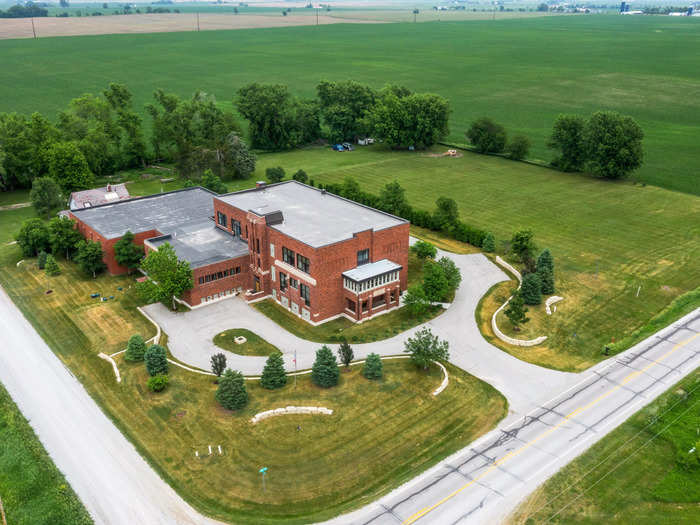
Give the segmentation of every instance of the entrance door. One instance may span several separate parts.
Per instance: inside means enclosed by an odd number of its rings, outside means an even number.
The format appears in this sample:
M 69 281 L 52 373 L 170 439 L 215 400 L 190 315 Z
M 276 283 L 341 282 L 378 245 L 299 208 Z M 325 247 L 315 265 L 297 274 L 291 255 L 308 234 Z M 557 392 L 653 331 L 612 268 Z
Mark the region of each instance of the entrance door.
M 255 291 L 258 292 L 261 290 L 261 285 L 259 277 L 255 276 Z

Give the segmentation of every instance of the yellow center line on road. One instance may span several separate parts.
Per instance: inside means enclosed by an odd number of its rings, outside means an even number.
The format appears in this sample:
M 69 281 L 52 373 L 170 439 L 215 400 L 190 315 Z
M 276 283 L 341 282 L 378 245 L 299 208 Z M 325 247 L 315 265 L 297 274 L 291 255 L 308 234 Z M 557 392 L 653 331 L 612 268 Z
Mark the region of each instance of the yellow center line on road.
M 427 514 L 451 499 L 487 475 L 492 471 L 510 459 L 518 455 L 559 428 L 571 418 L 580 413 L 595 405 L 615 392 L 627 383 L 639 375 L 646 372 L 651 368 L 659 364 L 676 351 L 692 341 L 700 335 L 700 333 L 697 333 L 686 340 L 676 344 L 673 348 L 660 357 L 641 369 L 628 374 L 623 380 L 608 391 L 600 395 L 591 401 L 579 407 L 563 417 L 561 421 L 522 446 L 518 449 L 509 452 L 500 458 L 496 460 L 485 470 L 481 474 L 435 503 L 418 511 L 402 522 L 402 525 L 409 525 L 415 522 Z

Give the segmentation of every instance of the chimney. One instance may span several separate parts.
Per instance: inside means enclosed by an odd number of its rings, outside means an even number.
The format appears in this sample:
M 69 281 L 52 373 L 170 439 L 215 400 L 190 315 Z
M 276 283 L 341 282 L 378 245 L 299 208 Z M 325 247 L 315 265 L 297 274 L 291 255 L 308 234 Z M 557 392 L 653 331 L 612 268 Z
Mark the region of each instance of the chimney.
M 256 184 L 256 189 L 260 189 L 265 187 L 266 185 L 265 181 L 257 181 Z

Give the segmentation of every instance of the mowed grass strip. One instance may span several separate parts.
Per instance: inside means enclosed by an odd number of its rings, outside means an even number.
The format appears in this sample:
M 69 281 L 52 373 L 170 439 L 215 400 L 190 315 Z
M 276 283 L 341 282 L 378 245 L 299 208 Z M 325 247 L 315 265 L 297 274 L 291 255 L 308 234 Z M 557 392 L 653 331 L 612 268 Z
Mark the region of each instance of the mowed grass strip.
M 301 523 L 322 520 L 370 501 L 466 445 L 491 428 L 507 413 L 507 402 L 493 387 L 449 365 L 450 386 L 436 398 L 430 394 L 442 380 L 442 372 L 435 366 L 426 373 L 415 369 L 408 360 L 386 361 L 384 381 L 370 382 L 361 376 L 361 365 L 341 374 L 340 386 L 325 391 L 312 385 L 309 376 L 302 376 L 280 391 L 268 392 L 249 380 L 250 404 L 242 413 L 231 414 L 216 404 L 214 379 L 171 366 L 169 388 L 162 394 L 151 394 L 146 385 L 147 377 L 144 365 L 127 363 L 118 355 L 117 359 L 124 381 L 117 385 L 110 365 L 96 356 L 97 352 L 119 349 L 135 331 L 150 337 L 145 319 L 132 307 L 127 307 L 128 295 L 112 302 L 93 303 L 88 292 L 111 290 L 113 285 L 130 279 L 102 276 L 95 280 L 82 278 L 71 264 L 61 262 L 62 275 L 48 280 L 31 259 L 16 267 L 21 257 L 17 246 L 1 246 L 0 251 L 0 283 L 30 321 L 108 415 L 158 473 L 202 513 L 235 523 Z M 254 427 L 249 420 L 256 412 L 289 405 L 325 406 L 336 411 L 332 417 L 295 416 L 275 418 Z M 115 326 L 113 316 L 93 315 L 90 323 L 82 319 L 86 310 L 107 311 L 110 307 L 119 312 L 120 324 Z M 209 445 L 222 445 L 223 455 L 195 458 L 195 450 L 206 455 Z M 262 494 L 258 469 L 268 465 L 267 492 Z M 56 298 L 43 294 L 49 285 Z
M 537 349 L 520 351 L 518 357 L 547 366 L 568 370 L 581 370 L 600 360 L 603 346 L 626 335 L 644 324 L 679 295 L 695 288 L 700 280 L 700 199 L 691 195 L 625 182 L 612 182 L 468 152 L 459 158 L 431 156 L 420 152 L 396 152 L 373 146 L 341 154 L 324 148 L 313 148 L 287 153 L 260 155 L 256 176 L 260 176 L 268 166 L 282 165 L 290 173 L 302 167 L 316 183 L 342 183 L 347 176 L 356 179 L 364 190 L 377 194 L 386 183 L 397 180 L 405 190 L 409 202 L 417 209 L 433 210 L 438 197 L 447 196 L 456 200 L 462 218 L 466 223 L 493 232 L 500 251 L 516 229 L 527 228 L 534 230 L 537 246 L 551 249 L 555 264 L 557 295 L 565 297 L 552 317 L 544 315 L 544 305 L 532 308 L 532 314 L 542 321 L 525 328 L 548 336 L 546 343 Z
M 688 452 L 697 443 L 700 424 L 700 370 L 696 370 L 661 397 L 637 413 L 550 479 L 517 509 L 507 522 L 511 525 L 522 525 L 536 523 L 557 523 L 594 524 L 598 523 L 651 525 L 666 524 L 695 524 L 700 522 L 700 478 L 698 466 L 686 469 L 677 463 L 677 459 Z
M 93 523 L 87 511 L 62 474 L 54 464 L 26 419 L 21 413 L 4 387 L 0 383 L 0 494 L 8 525 L 60 524 L 85 525 Z
M 313 97 L 319 80 L 357 80 L 379 88 L 388 83 L 402 84 L 417 92 L 433 92 L 449 98 L 452 108 L 449 141 L 464 142 L 464 133 L 473 119 L 488 115 L 505 125 L 511 135 L 523 133 L 533 141 L 531 158 L 549 160 L 553 157 L 545 144 L 558 113 L 589 114 L 600 109 L 613 110 L 636 117 L 645 132 L 645 164 L 634 177 L 659 186 L 700 194 L 697 168 L 700 156 L 696 138 L 700 132 L 700 70 L 695 53 L 678 51 L 696 49 L 700 43 L 697 20 L 689 17 L 590 15 L 414 24 L 339 24 L 331 26 L 147 34 L 113 35 L 7 40 L 0 42 L 0 67 L 5 81 L 0 86 L 0 111 L 31 114 L 34 110 L 53 117 L 73 99 L 86 92 L 99 93 L 111 81 L 126 83 L 134 94 L 134 106 L 145 117 L 144 104 L 151 101 L 153 91 L 159 87 L 187 98 L 197 89 L 214 95 L 222 106 L 231 107 L 237 89 L 250 82 L 285 83 L 295 95 Z
M 213 340 L 215 345 L 225 350 L 241 355 L 267 356 L 280 350 L 255 333 L 245 329 L 236 328 L 224 331 L 216 335 Z M 239 344 L 235 342 L 235 337 L 246 337 L 246 342 Z

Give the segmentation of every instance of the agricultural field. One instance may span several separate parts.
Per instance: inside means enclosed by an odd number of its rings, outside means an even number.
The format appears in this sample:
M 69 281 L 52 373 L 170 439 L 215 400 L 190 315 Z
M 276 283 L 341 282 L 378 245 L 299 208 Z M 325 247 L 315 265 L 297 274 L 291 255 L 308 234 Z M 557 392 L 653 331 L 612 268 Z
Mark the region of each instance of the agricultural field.
M 72 263 L 60 261 L 62 275 L 47 278 L 30 258 L 18 266 L 19 247 L 3 244 L 0 248 L 0 282 L 20 309 L 95 400 L 163 478 L 202 513 L 237 523 L 300 523 L 325 519 L 374 499 L 464 446 L 495 426 L 507 413 L 507 401 L 491 386 L 448 364 L 449 387 L 436 398 L 430 394 L 444 378 L 438 366 L 421 372 L 407 359 L 385 361 L 385 378 L 374 383 L 361 376 L 361 365 L 342 371 L 339 387 L 324 390 L 313 385 L 306 374 L 279 391 L 266 391 L 255 380 L 247 383 L 251 403 L 243 410 L 233 414 L 220 408 L 214 398 L 216 386 L 210 377 L 171 367 L 169 388 L 162 394 L 151 394 L 146 387 L 147 375 L 144 365 L 128 363 L 117 357 L 123 380 L 117 385 L 110 365 L 96 356 L 99 351 L 109 353 L 123 348 L 132 332 L 150 337 L 155 329 L 134 309 L 137 303 L 129 284 L 135 278 L 102 276 L 95 280 L 83 276 Z M 286 416 L 255 425 L 248 421 L 256 412 L 289 405 L 325 406 L 334 410 L 333 417 Z M 223 456 L 195 457 L 211 444 L 222 445 Z M 258 470 L 262 464 L 269 467 L 266 493 L 261 490 Z M 103 302 L 89 297 L 91 291 L 114 294 L 116 299 Z M 4 224 L 7 212 L 0 212 L 0 224 Z M 211 486 L 217 487 L 216 498 L 211 495 Z
M 695 49 L 700 43 L 697 18 L 592 15 L 588 16 L 552 16 L 521 19 L 423 23 L 361 24 L 168 34 L 90 36 L 31 40 L 8 40 L 0 42 L 0 64 L 6 81 L 0 86 L 0 111 L 41 112 L 53 116 L 78 94 L 103 90 L 109 81 L 125 82 L 134 93 L 135 106 L 141 108 L 158 86 L 186 97 L 199 88 L 216 96 L 221 105 L 230 107 L 236 90 L 247 82 L 283 82 L 297 95 L 312 96 L 320 79 L 340 80 L 349 78 L 378 87 L 390 82 L 405 85 L 414 91 L 434 91 L 450 99 L 452 108 L 450 142 L 463 143 L 466 128 L 473 119 L 486 115 L 504 124 L 510 133 L 525 133 L 533 142 L 531 158 L 549 161 L 553 155 L 545 145 L 556 115 L 564 111 L 587 115 L 599 109 L 613 109 L 637 118 L 645 132 L 645 164 L 633 177 L 646 183 L 700 195 L 700 150 L 695 142 L 700 132 L 700 73 L 694 53 L 677 51 Z
M 650 525 L 667 524 L 694 524 L 700 522 L 700 462 L 695 451 L 700 445 L 698 431 L 700 424 L 700 370 L 696 370 L 647 407 L 641 410 L 536 490 L 530 498 L 521 504 L 508 521 L 509 525 L 526 525 L 541 523 L 593 524 L 597 523 Z
M 0 383 L 0 473 L 0 497 L 7 521 L 10 525 L 60 524 L 88 525 L 93 521 L 62 474 L 56 467 L 29 424 L 4 388 Z

